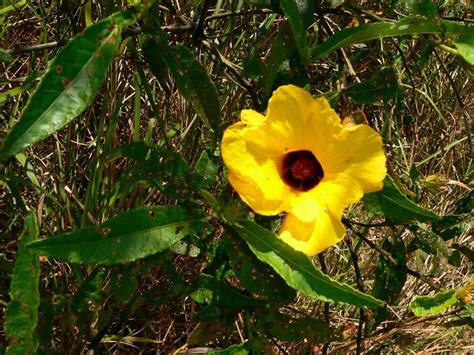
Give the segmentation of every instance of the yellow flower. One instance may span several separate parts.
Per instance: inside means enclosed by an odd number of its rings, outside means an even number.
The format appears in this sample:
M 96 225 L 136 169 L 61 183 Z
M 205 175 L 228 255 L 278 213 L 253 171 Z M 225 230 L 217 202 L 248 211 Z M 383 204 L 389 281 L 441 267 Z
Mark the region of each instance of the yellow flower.
M 240 196 L 256 213 L 264 215 L 275 215 L 281 212 L 287 212 L 278 236 L 292 247 L 309 255 L 315 255 L 344 238 L 345 229 L 341 222 L 343 210 L 351 204 L 358 202 L 365 193 L 382 189 L 386 169 L 381 137 L 367 125 L 342 126 L 340 119 L 325 98 L 314 98 L 303 89 L 289 85 L 281 87 L 274 92 L 269 102 L 266 117 L 253 110 L 242 110 L 240 121 L 229 127 L 224 134 L 221 147 L 224 162 L 229 169 L 228 180 Z

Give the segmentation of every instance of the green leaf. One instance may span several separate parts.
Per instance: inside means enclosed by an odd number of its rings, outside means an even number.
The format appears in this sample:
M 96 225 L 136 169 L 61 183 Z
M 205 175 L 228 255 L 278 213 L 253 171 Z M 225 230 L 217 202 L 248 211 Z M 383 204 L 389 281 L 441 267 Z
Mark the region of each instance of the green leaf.
M 351 97 L 358 102 L 364 104 L 372 104 L 379 97 L 383 97 L 384 100 L 387 101 L 395 97 L 397 93 L 398 85 L 397 75 L 392 67 L 388 67 L 381 70 L 372 79 L 359 83 L 354 84 L 343 90 L 346 95 Z
M 40 255 L 82 264 L 114 264 L 131 262 L 141 258 L 167 250 L 176 242 L 185 236 L 198 232 L 206 225 L 204 216 L 201 211 L 187 209 L 181 206 L 153 206 L 134 209 L 120 214 L 101 224 L 97 227 L 87 227 L 55 237 L 51 237 L 28 244 L 29 249 Z
M 420 17 L 410 17 L 394 22 L 382 22 L 370 24 L 362 24 L 356 27 L 349 28 L 339 31 L 329 38 L 318 47 L 316 49 L 313 54 L 313 59 L 319 59 L 335 51 L 340 48 L 371 40 L 403 35 L 407 35 L 433 33 L 474 34 L 474 27 L 465 26 L 454 22 L 446 21 L 442 21 L 438 22 L 431 19 Z
M 280 303 L 290 303 L 296 296 L 296 292 L 286 284 L 284 280 L 267 264 L 260 261 L 256 257 L 249 249 L 246 243 L 239 238 L 231 238 L 230 236 L 222 241 L 222 246 L 229 259 L 235 273 L 242 285 L 252 294 L 258 294 L 261 298 L 265 299 L 269 302 Z
M 394 304 L 399 296 L 405 284 L 407 278 L 407 274 L 403 267 L 406 266 L 406 252 L 403 240 L 396 238 L 392 244 L 387 240 L 384 241 L 382 248 L 391 254 L 394 259 L 398 262 L 401 267 L 396 267 L 385 259 L 381 254 L 379 257 L 377 263 L 373 288 L 371 294 L 375 297 L 383 300 L 390 305 Z M 379 324 L 386 319 L 388 313 L 386 307 L 377 309 L 374 315 L 374 320 L 376 324 Z
M 285 15 L 288 19 L 295 43 L 299 54 L 302 60 L 305 61 L 307 54 L 307 45 L 306 30 L 296 2 L 293 0 L 280 0 L 280 5 Z
M 386 260 L 383 256 L 379 256 L 375 273 L 375 279 L 372 294 L 375 297 L 384 300 L 389 304 L 393 304 L 399 295 L 406 281 L 407 276 L 406 272 L 403 268 L 406 264 L 406 253 L 404 244 L 401 239 L 396 239 L 392 244 L 387 240 L 383 243 L 382 248 L 391 254 L 394 259 L 398 262 L 401 267 L 396 267 L 391 263 Z
M 227 308 L 239 308 L 249 306 L 264 305 L 265 301 L 255 300 L 241 293 L 237 290 L 231 287 L 226 281 L 218 279 L 212 276 L 204 274 L 201 274 L 193 287 L 194 289 L 190 296 L 195 302 L 208 304 L 212 306 Z
M 358 307 L 378 307 L 383 305 L 383 302 L 373 297 L 363 293 L 345 284 L 342 284 L 332 279 L 318 270 L 309 258 L 304 254 L 293 249 L 282 241 L 273 233 L 248 220 L 243 220 L 238 223 L 240 224 L 231 226 L 248 244 L 253 253 L 262 261 L 267 263 L 274 268 L 277 273 L 286 281 L 288 285 L 299 291 L 303 294 L 314 299 L 326 302 L 340 302 L 354 305 Z
M 46 138 L 69 123 L 89 106 L 105 78 L 108 67 L 119 44 L 122 28 L 134 22 L 134 16 L 127 12 L 119 12 L 91 26 L 68 43 L 51 62 L 45 75 L 37 88 L 30 98 L 17 124 L 11 129 L 6 138 L 0 154 L 0 159 L 5 159 Z
M 209 188 L 215 185 L 218 169 L 216 165 L 212 161 L 209 157 L 206 151 L 203 151 L 200 156 L 196 164 L 195 168 L 195 172 L 200 181 L 200 185 L 204 188 Z
M 458 40 L 453 41 L 455 45 L 460 56 L 467 62 L 471 65 L 474 65 L 474 34 L 469 34 L 471 35 L 465 35 L 461 36 Z
M 157 53 L 161 54 L 163 60 L 166 64 L 169 71 L 173 77 L 180 93 L 192 106 L 204 123 L 218 132 L 220 124 L 220 104 L 216 87 L 209 77 L 205 68 L 195 58 L 192 52 L 186 47 L 178 45 L 176 46 L 170 46 L 161 39 L 155 37 L 156 41 L 154 42 Z
M 208 354 L 229 355 L 246 355 L 250 353 L 249 350 L 249 346 L 248 342 L 246 342 L 241 344 L 233 345 L 225 349 L 221 350 L 212 351 L 208 352 Z
M 457 299 L 455 290 L 449 290 L 447 291 L 441 292 L 433 296 L 421 296 L 416 298 L 409 304 L 409 308 L 417 317 L 421 317 L 429 315 L 436 315 L 441 313 L 456 303 Z
M 430 0 L 405 0 L 406 5 L 409 11 L 413 12 L 413 13 L 417 14 L 431 18 L 435 18 L 438 14 L 438 9 L 436 5 Z
M 136 290 L 138 286 L 138 283 L 133 269 L 128 266 L 118 266 L 119 270 L 113 270 L 112 276 L 110 281 L 111 285 L 111 290 L 117 303 L 122 304 L 129 300 Z
M 0 47 L 0 62 L 9 63 L 13 62 L 14 60 L 14 59 L 7 51 Z
M 6 354 L 35 354 L 38 346 L 38 340 L 36 334 L 36 329 L 38 321 L 38 309 L 40 301 L 39 288 L 40 264 L 36 255 L 29 253 L 26 246 L 28 243 L 37 240 L 39 233 L 39 229 L 35 214 L 31 213 L 26 217 L 24 232 L 20 238 L 19 247 L 13 272 L 10 287 L 10 301 L 7 306 L 5 313 L 4 330 L 9 343 Z
M 414 220 L 423 221 L 435 221 L 440 219 L 437 215 L 430 211 L 421 207 L 407 198 L 394 183 L 393 179 L 389 176 L 387 176 L 384 181 L 384 186 L 382 191 L 368 194 L 364 196 L 364 202 L 366 206 L 370 211 L 379 215 L 383 215 L 387 219 L 399 222 L 406 222 Z

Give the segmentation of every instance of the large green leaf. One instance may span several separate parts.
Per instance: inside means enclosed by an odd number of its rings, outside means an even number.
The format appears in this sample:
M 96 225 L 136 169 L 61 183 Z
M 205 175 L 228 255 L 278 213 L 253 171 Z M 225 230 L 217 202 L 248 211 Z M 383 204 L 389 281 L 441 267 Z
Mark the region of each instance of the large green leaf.
M 89 106 L 105 78 L 107 69 L 119 44 L 122 28 L 135 20 L 134 16 L 127 12 L 121 12 L 113 15 L 88 28 L 68 43 L 51 62 L 45 75 L 37 88 L 30 98 L 17 124 L 11 129 L 6 138 L 0 154 L 0 159 L 9 158 L 27 147 L 46 138 L 69 123 Z
M 37 256 L 29 252 L 26 247 L 28 243 L 37 240 L 39 233 L 38 223 L 34 214 L 32 213 L 25 218 L 25 227 L 24 232 L 20 239 L 20 243 L 12 276 L 10 288 L 10 301 L 5 312 L 4 330 L 9 343 L 7 350 L 7 354 L 31 354 L 35 353 L 38 346 L 38 341 L 36 335 L 36 327 L 38 322 L 39 290 L 40 265 Z
M 394 36 L 419 34 L 434 33 L 474 34 L 474 27 L 465 26 L 451 21 L 440 21 L 439 24 L 436 20 L 420 17 L 410 17 L 394 22 L 382 22 L 370 24 L 363 24 L 356 27 L 349 28 L 339 31 L 329 38 L 318 47 L 316 49 L 313 54 L 313 59 L 319 59 L 343 47 L 371 40 Z
M 155 56 L 157 55 L 144 57 L 150 61 L 150 67 L 156 67 L 156 63 L 162 60 L 173 77 L 180 93 L 192 106 L 196 112 L 205 123 L 216 131 L 219 131 L 220 121 L 220 104 L 216 87 L 208 76 L 207 71 L 188 48 L 180 45 L 174 46 L 169 46 L 163 38 L 155 37 L 155 41 L 147 41 L 147 53 L 154 51 L 162 56 L 162 58 Z
M 430 315 L 436 315 L 441 313 L 456 303 L 457 299 L 455 290 L 450 290 L 441 292 L 433 296 L 421 296 L 414 299 L 409 305 L 410 310 L 418 317 Z
M 231 226 L 248 244 L 255 255 L 262 261 L 267 263 L 274 268 L 277 273 L 291 286 L 305 295 L 314 299 L 326 302 L 340 302 L 354 305 L 358 307 L 378 307 L 383 305 L 382 301 L 356 290 L 348 285 L 337 282 L 317 269 L 310 259 L 304 254 L 293 249 L 278 238 L 275 234 L 248 220 L 241 220 L 238 225 Z
M 55 237 L 51 237 L 31 243 L 28 248 L 40 255 L 44 255 L 62 260 L 84 264 L 113 264 L 130 262 L 168 249 L 176 242 L 185 236 L 199 231 L 206 225 L 203 213 L 199 211 L 189 210 L 181 206 L 151 206 L 128 211 L 114 217 L 96 227 L 87 227 Z
M 364 202 L 367 208 L 374 213 L 385 216 L 385 218 L 398 222 L 407 222 L 412 220 L 425 221 L 435 221 L 440 219 L 436 214 L 426 209 L 421 207 L 406 197 L 396 185 L 391 177 L 387 176 L 384 181 L 384 186 L 382 191 L 368 194 L 364 197 Z

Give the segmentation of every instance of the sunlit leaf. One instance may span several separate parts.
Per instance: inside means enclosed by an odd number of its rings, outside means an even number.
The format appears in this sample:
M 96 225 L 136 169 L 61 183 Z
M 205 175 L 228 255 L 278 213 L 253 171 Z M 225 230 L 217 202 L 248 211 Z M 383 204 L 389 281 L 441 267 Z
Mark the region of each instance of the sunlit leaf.
M 288 285 L 299 291 L 303 294 L 314 299 L 327 302 L 340 302 L 354 305 L 358 307 L 375 307 L 382 306 L 383 302 L 369 295 L 363 293 L 345 284 L 340 283 L 332 279 L 318 270 L 308 257 L 302 253 L 293 249 L 282 241 L 273 233 L 248 220 L 243 220 L 238 223 L 240 224 L 231 226 L 248 244 L 255 255 L 262 261 L 272 266 L 279 275 L 286 281 Z
M 134 16 L 127 12 L 119 12 L 87 28 L 83 33 L 78 35 L 66 45 L 52 61 L 40 84 L 30 98 L 18 122 L 9 132 L 4 142 L 0 155 L 0 159 L 5 159 L 46 138 L 69 123 L 89 106 L 105 78 L 107 69 L 120 42 L 122 28 L 134 22 Z
M 131 210 L 120 214 L 103 223 L 96 227 L 87 227 L 55 237 L 49 237 L 29 244 L 28 248 L 37 254 L 81 264 L 113 264 L 130 262 L 168 249 L 176 242 L 185 236 L 196 233 L 204 228 L 206 224 L 203 213 L 195 210 L 189 210 L 181 206 L 153 206 Z
M 433 296 L 421 296 L 416 298 L 409 304 L 409 308 L 417 317 L 421 317 L 429 315 L 436 315 L 441 313 L 456 303 L 457 299 L 455 290 L 449 290 L 447 291 L 441 292 Z
M 36 334 L 36 328 L 38 321 L 38 309 L 40 301 L 39 287 L 40 265 L 37 256 L 31 253 L 27 250 L 26 245 L 38 239 L 39 229 L 35 214 L 31 213 L 26 217 L 24 231 L 20 239 L 20 244 L 17 253 L 10 286 L 10 301 L 7 306 L 5 313 L 4 330 L 9 343 L 6 354 L 35 354 L 38 346 L 38 340 Z
M 240 344 L 233 345 L 225 349 L 221 350 L 216 350 L 208 352 L 208 354 L 223 355 L 246 355 L 250 353 L 250 348 L 248 342 Z
M 382 22 L 370 24 L 362 24 L 356 27 L 347 28 L 336 33 L 316 48 L 313 54 L 313 59 L 319 59 L 335 51 L 340 48 L 371 40 L 395 36 L 433 33 L 474 34 L 474 27 L 465 26 L 455 22 L 445 21 L 438 22 L 424 17 L 409 17 L 395 22 Z

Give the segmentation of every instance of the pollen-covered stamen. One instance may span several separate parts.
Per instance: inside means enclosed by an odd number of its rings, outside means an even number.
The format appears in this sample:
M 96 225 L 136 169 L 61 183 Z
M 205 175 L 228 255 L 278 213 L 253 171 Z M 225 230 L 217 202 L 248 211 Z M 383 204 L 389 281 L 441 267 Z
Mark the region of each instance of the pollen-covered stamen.
M 305 150 L 298 151 L 294 151 L 289 153 L 284 156 L 282 164 L 282 171 L 283 179 L 287 185 L 301 191 L 308 191 L 317 185 L 324 177 L 324 173 L 321 165 L 312 152 Z

